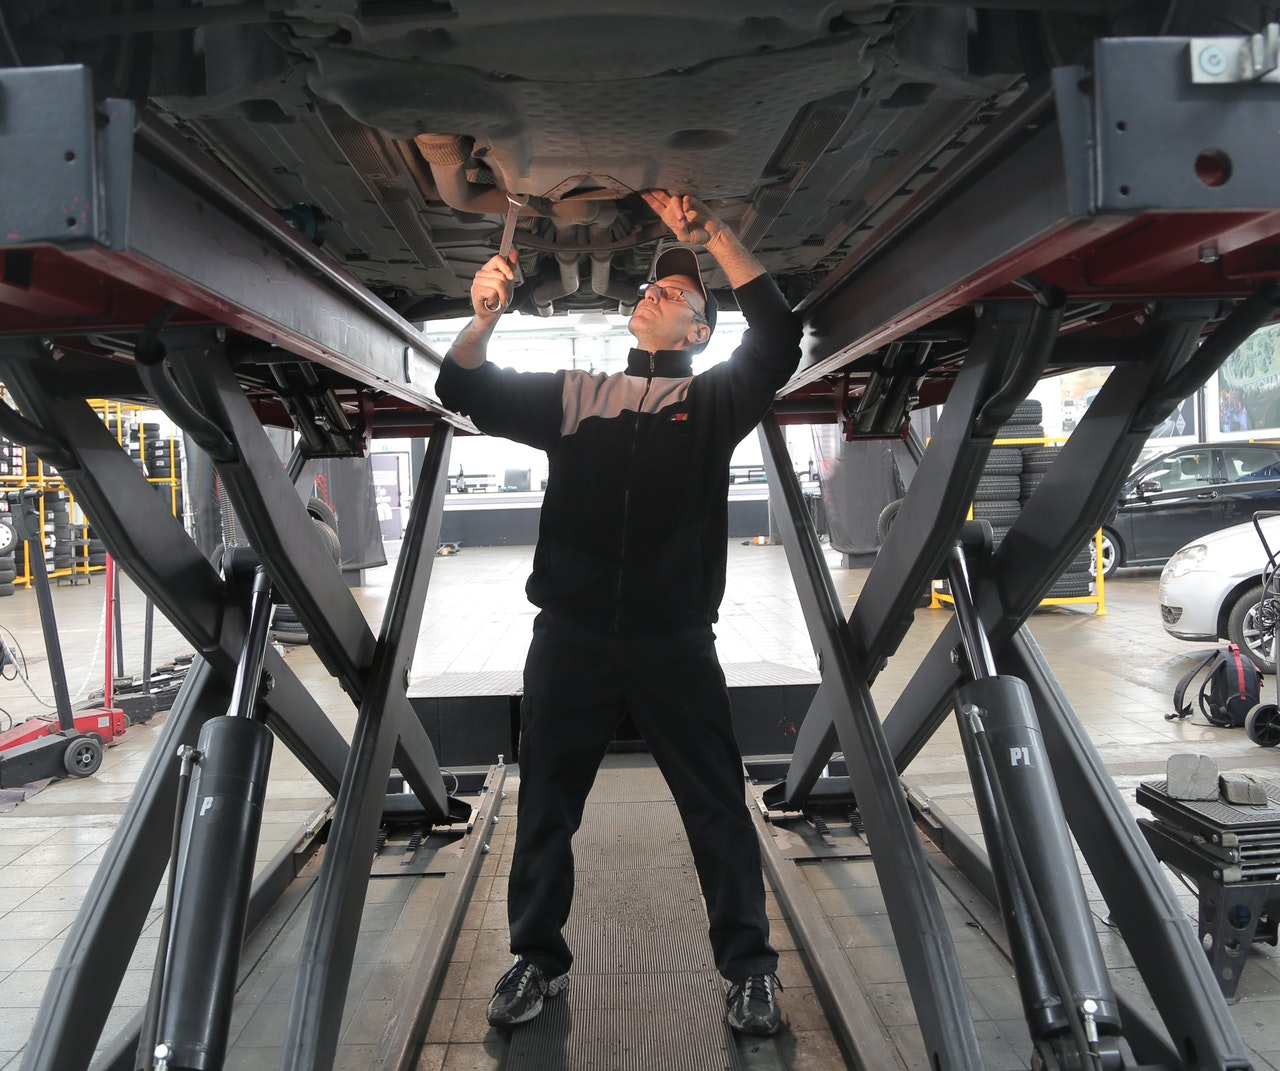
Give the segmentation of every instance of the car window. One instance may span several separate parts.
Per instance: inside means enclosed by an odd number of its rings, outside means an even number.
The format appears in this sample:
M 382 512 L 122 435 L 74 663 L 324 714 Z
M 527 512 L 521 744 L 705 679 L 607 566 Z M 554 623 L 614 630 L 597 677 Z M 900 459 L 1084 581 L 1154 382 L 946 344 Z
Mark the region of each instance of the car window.
M 1241 482 L 1261 480 L 1280 479 L 1280 448 L 1262 445 L 1249 445 L 1223 448 L 1223 458 L 1228 482 Z
M 1141 477 L 1144 482 L 1153 479 L 1159 481 L 1162 492 L 1190 488 L 1212 482 L 1211 452 L 1206 449 L 1175 454 L 1160 461 Z

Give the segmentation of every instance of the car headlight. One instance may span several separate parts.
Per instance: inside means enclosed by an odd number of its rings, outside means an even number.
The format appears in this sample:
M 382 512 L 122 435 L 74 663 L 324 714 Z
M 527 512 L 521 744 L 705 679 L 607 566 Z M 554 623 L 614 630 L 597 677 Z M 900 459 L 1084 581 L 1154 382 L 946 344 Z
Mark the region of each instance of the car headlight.
M 1193 544 L 1180 550 L 1169 559 L 1162 572 L 1162 577 L 1175 578 L 1185 575 L 1200 568 L 1208 553 L 1208 547 L 1203 544 Z

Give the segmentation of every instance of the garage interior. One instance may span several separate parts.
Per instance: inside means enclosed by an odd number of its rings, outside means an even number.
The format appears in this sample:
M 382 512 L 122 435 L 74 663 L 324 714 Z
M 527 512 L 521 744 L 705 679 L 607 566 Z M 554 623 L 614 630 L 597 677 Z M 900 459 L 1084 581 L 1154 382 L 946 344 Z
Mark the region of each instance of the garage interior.
M 38 1071 L 102 1068 L 591 1068 L 1280 1068 L 1272 1014 L 1280 978 L 1254 936 L 1272 937 L 1269 824 L 1180 804 L 1170 756 L 1189 752 L 1244 785 L 1274 760 L 1239 733 L 1163 718 L 1173 675 L 1193 655 L 1159 634 L 1151 573 L 1124 578 L 1106 615 L 1042 602 L 1081 562 L 1148 437 L 1280 308 L 1274 116 L 1280 35 L 1273 24 L 1245 37 L 1098 36 L 1082 62 L 1045 69 L 1020 95 L 1016 77 L 960 80 L 973 123 L 903 181 L 812 274 L 788 268 L 806 330 L 802 365 L 758 430 L 772 517 L 769 545 L 734 542 L 720 644 L 747 734 L 790 745 L 747 755 L 744 785 L 765 851 L 791 1027 L 768 1042 L 740 1042 L 719 1021 L 722 998 L 691 921 L 687 865 L 662 787 L 625 738 L 598 780 L 583 838 L 582 967 L 565 1000 L 525 1032 L 491 1032 L 478 1016 L 505 955 L 503 881 L 519 789 L 518 741 L 502 734 L 522 653 L 521 552 L 477 547 L 437 556 L 455 439 L 476 430 L 432 395 L 439 358 L 414 321 L 457 306 L 456 281 L 430 237 L 456 223 L 492 232 L 491 197 L 427 218 L 392 180 L 368 192 L 390 219 L 407 210 L 423 270 L 450 276 L 422 302 L 363 284 L 288 220 L 144 106 L 97 94 L 93 71 L 75 64 L 0 67 L 0 156 L 52 177 L 33 193 L 29 170 L 0 169 L 1 433 L 56 472 L 94 532 L 55 515 L 51 565 L 73 581 L 54 588 L 62 646 L 104 612 L 92 541 L 126 566 L 125 592 L 159 611 L 160 660 L 191 658 L 169 710 L 95 755 L 94 735 L 68 723 L 29 746 L 71 774 L 0 813 L 0 885 L 7 882 L 2 1067 Z M 855 570 L 824 547 L 782 429 L 792 422 L 837 422 L 848 441 L 907 439 L 908 413 L 945 402 L 874 562 Z M 425 440 L 400 554 L 353 588 L 299 485 L 310 459 L 358 456 L 375 432 Z M 148 399 L 210 457 L 245 542 L 206 551 L 147 472 L 99 410 L 96 398 Z M 1040 378 L 1095 365 L 1113 370 L 1014 518 L 969 520 L 996 449 Z M 315 91 L 370 106 L 368 71 L 348 68 L 349 27 L 292 41 L 312 61 Z M 477 764 L 424 699 L 498 699 L 485 729 L 513 747 Z M 595 307 L 618 302 L 607 281 L 573 289 L 579 260 L 616 239 L 585 224 L 589 244 L 558 259 L 558 278 L 530 280 L 528 302 L 580 293 Z M 414 175 L 474 195 L 456 136 L 394 131 L 424 153 Z M 475 25 L 460 5 L 371 5 L 356 13 L 371 20 L 459 17 L 456 35 L 425 32 L 412 47 L 470 46 Z M 880 31 L 874 6 L 824 20 L 824 77 Z M 774 223 L 819 196 L 775 182 L 742 216 L 763 251 Z M 628 198 L 594 183 L 566 189 L 523 240 L 556 251 L 564 207 Z M 32 651 L 47 621 L 23 591 L 3 601 L 5 625 Z M 259 17 L 234 4 L 172 13 L 177 25 Z M 674 159 L 732 141 L 702 127 L 668 141 Z M 254 128 L 287 126 L 275 101 L 247 101 L 239 116 Z M 285 603 L 308 644 L 272 644 L 271 616 Z M 326 99 L 320 112 L 350 159 L 363 142 Z M 1155 857 L 1147 818 L 1182 874 L 1200 877 L 1194 894 Z M 482 111 L 524 87 L 491 71 Z M 945 3 L 931 26 L 966 27 L 971 9 Z M 787 148 L 818 179 L 822 154 L 800 139 Z M 734 33 L 782 33 L 782 18 L 733 22 Z M 284 460 L 267 427 L 292 426 L 299 444 Z M 924 106 L 930 94 L 914 85 L 882 108 Z M 946 581 L 949 608 L 920 605 L 935 581 Z M 765 40 L 754 50 L 772 75 L 786 66 Z M 216 799 L 222 814 L 202 827 L 185 817 Z M 224 120 L 193 111 L 181 120 L 209 133 Z M 836 132 L 809 112 L 800 132 Z

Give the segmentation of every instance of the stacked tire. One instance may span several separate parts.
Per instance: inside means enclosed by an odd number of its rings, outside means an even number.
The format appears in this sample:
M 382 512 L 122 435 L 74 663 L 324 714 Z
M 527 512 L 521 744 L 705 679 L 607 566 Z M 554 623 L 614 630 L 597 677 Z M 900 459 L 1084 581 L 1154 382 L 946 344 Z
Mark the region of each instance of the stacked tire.
M 143 423 L 142 454 L 147 476 L 155 482 L 155 486 L 180 521 L 183 516 L 182 457 L 180 439 L 172 437 L 160 438 L 158 424 Z
M 126 423 L 123 427 L 123 437 L 120 443 L 138 469 L 146 471 L 143 457 L 143 434 L 139 428 L 130 423 Z
M 992 526 L 995 547 L 999 546 L 1020 512 L 1020 480 L 1023 463 L 1023 454 L 1017 447 L 995 446 L 989 453 L 974 496 L 973 507 L 974 520 L 984 519 Z
M 52 571 L 72 569 L 75 549 L 72 537 L 69 494 L 65 491 L 47 491 L 43 496 L 44 522 L 44 537 L 47 560 Z
M 1029 500 L 1058 456 L 1061 448 L 1056 445 L 1024 443 L 1020 446 L 1023 464 L 1020 479 L 1020 508 Z M 1087 542 L 1078 551 L 1046 594 L 1046 598 L 1063 598 L 1087 596 L 1091 594 L 1091 558 Z M 1038 400 L 1027 400 L 1020 404 L 1009 422 L 1001 430 L 999 438 L 1027 439 L 1044 437 L 1042 406 Z
M 0 436 L 0 478 L 20 474 L 23 470 L 23 460 L 21 448 L 16 444 Z
M 1015 520 L 1020 510 L 1020 476 L 1022 469 L 1022 452 L 1016 447 L 996 446 L 990 451 L 975 492 L 973 504 L 973 519 L 984 519 L 991 525 L 995 546 L 999 546 Z M 886 541 L 889 531 L 903 500 L 897 499 L 886 505 L 877 519 L 877 542 L 882 545 Z M 930 593 L 926 590 L 920 605 L 930 604 Z M 942 590 L 948 590 L 945 581 Z
M 20 545 L 20 541 L 10 515 L 0 502 L 0 596 L 10 596 L 14 594 L 14 582 L 16 575 L 16 553 Z
M 153 476 L 168 479 L 181 479 L 182 459 L 181 439 L 168 437 L 153 445 L 151 449 L 151 459 L 147 462 Z
M 1024 504 L 1035 491 L 1059 454 L 1060 447 L 1053 445 L 1025 447 L 1023 453 L 1023 471 L 1020 494 Z
M 14 592 L 14 580 L 16 576 L 16 552 L 20 543 L 7 509 L 7 504 L 0 498 L 0 596 L 11 596 Z M 21 447 L 0 436 L 0 477 L 19 475 L 23 470 L 23 459 Z
M 101 539 L 97 538 L 91 525 L 87 530 L 88 535 L 86 548 L 87 556 L 86 564 L 91 567 L 102 567 L 106 566 L 107 551 L 105 545 Z

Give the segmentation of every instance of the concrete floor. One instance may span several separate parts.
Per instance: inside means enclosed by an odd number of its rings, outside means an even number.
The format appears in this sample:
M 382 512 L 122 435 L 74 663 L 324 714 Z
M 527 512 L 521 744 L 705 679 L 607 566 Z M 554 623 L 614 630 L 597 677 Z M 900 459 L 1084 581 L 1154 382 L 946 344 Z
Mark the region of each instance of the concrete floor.
M 1169 639 L 1159 626 L 1156 570 L 1130 572 L 1107 585 L 1106 615 L 1094 614 L 1095 603 L 1040 609 L 1031 620 L 1033 632 L 1134 814 L 1145 814 L 1132 800 L 1138 782 L 1162 778 L 1169 754 L 1189 752 L 1211 756 L 1223 772 L 1242 771 L 1280 780 L 1280 754 L 1254 746 L 1243 732 L 1163 719 L 1174 685 L 1203 648 Z M 6 793 L 0 804 L 0 1070 L 17 1069 L 51 966 L 156 737 L 155 721 L 131 729 L 91 778 L 57 780 L 30 793 Z M 454 557 L 436 558 L 410 689 L 439 674 L 519 670 L 534 616 L 523 597 L 530 548 L 467 548 Z M 729 584 L 716 636 L 729 681 L 749 680 L 762 664 L 813 674 L 814 658 L 781 547 L 730 543 Z M 457 992 L 441 1001 L 418 1067 L 449 1070 L 502 1068 L 508 1054 L 477 1015 L 504 952 L 495 946 L 475 974 L 456 977 Z M 1232 1011 L 1258 1068 L 1280 1068 L 1280 955 L 1260 944 L 1252 949 Z M 55 588 L 54 600 L 73 699 L 101 685 L 102 585 L 98 582 Z M 23 591 L 0 601 L 0 630 L 23 649 L 30 683 L 0 678 L 0 707 L 17 720 L 41 712 L 50 693 L 35 597 Z M 331 801 L 284 748 L 276 748 L 258 859 L 265 862 Z M 938 731 L 907 772 L 907 780 L 976 832 L 965 763 L 951 724 Z M 912 631 L 872 691 L 883 711 L 951 614 L 946 610 L 920 610 Z M 355 712 L 306 647 L 288 649 L 288 663 L 322 700 L 335 724 L 349 738 Z M 468 924 L 477 934 L 460 938 L 460 944 L 500 943 L 502 888 L 487 859 Z M 122 593 L 127 673 L 140 670 L 142 599 L 126 580 Z M 145 990 L 154 951 L 154 924 L 147 931 L 121 995 L 124 1015 Z M 375 627 L 385 604 L 390 567 L 368 572 L 356 598 Z M 852 604 L 867 572 L 839 569 L 838 554 L 827 554 L 846 611 Z M 903 1030 L 911 1030 L 912 1009 L 902 1007 L 900 982 L 884 975 L 882 997 Z M 188 651 L 180 637 L 158 620 L 154 660 L 159 663 Z M 1196 899 L 1175 883 L 1191 914 Z M 509 791 L 518 791 L 518 769 L 508 775 Z

